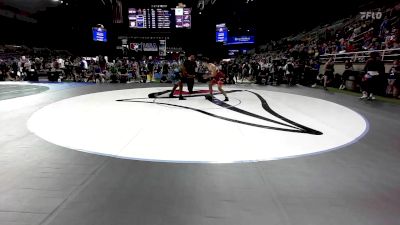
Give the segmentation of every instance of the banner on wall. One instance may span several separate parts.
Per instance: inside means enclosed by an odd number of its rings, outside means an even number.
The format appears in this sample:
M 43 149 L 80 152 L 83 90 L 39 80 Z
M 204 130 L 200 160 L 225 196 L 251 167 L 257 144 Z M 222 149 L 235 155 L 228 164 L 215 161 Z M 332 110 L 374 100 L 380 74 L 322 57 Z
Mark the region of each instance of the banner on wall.
M 216 42 L 220 42 L 225 43 L 228 41 L 228 27 L 227 29 L 226 24 L 219 24 L 217 25 L 216 26 Z
M 141 43 L 130 43 L 130 50 L 135 51 L 142 51 L 142 47 Z
M 101 42 L 107 42 L 107 30 L 105 29 L 94 27 L 92 29 L 93 39 L 94 41 Z
M 159 51 L 159 56 L 166 56 L 167 54 L 167 49 L 166 40 L 160 40 Z
M 228 42 L 224 45 L 232 45 L 249 44 L 255 44 L 255 37 L 253 36 L 235 36 L 233 37 L 228 37 Z
M 155 52 L 159 51 L 157 43 L 142 43 L 143 51 L 146 52 Z

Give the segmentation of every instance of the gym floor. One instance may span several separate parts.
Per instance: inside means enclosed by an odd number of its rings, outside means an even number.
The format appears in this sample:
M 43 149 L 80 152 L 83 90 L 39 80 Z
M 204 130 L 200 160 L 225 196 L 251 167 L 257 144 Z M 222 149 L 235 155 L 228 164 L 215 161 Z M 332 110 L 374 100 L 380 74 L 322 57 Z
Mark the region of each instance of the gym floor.
M 192 151 L 204 147 L 204 143 L 213 139 L 220 129 L 235 128 L 239 133 L 256 129 L 239 123 L 255 124 L 256 119 L 244 118 L 242 95 L 231 94 L 230 106 L 217 111 L 213 106 L 200 108 L 192 103 L 199 100 L 189 99 L 179 105 L 213 113 L 217 118 L 192 110 L 171 108 L 167 110 L 152 104 L 125 104 L 117 110 L 123 113 L 125 108 L 134 121 L 149 121 L 149 123 L 139 122 L 137 135 L 124 137 L 124 133 L 114 136 L 115 130 L 109 130 L 110 140 L 104 140 L 100 132 L 93 136 L 94 128 L 104 129 L 103 125 L 111 117 L 120 122 L 109 109 L 119 102 L 103 106 L 97 97 L 107 104 L 108 97 L 118 99 L 147 98 L 142 94 L 169 89 L 170 85 L 144 84 L 113 85 L 109 84 L 90 85 L 60 84 L 8 84 L 0 84 L 0 91 L 8 92 L 6 97 L 1 93 L 0 113 L 0 225 L 130 225 L 134 224 L 187 225 L 229 224 L 246 225 L 308 225 L 312 224 L 335 225 L 341 224 L 352 225 L 400 224 L 400 119 L 400 105 L 376 101 L 362 101 L 353 96 L 303 87 L 268 87 L 253 85 L 228 86 L 227 90 L 240 89 L 259 93 L 282 118 L 274 114 L 266 115 L 267 119 L 279 121 L 289 118 L 296 132 L 285 132 L 271 129 L 259 130 L 257 132 L 273 135 L 271 139 L 283 138 L 277 141 L 265 139 L 260 141 L 271 151 L 280 147 L 276 143 L 282 143 L 284 155 L 259 155 L 260 137 L 251 135 L 243 140 L 231 139 L 215 140 L 199 159 L 175 157 L 180 152 L 173 149 Z M 164 143 L 165 148 L 148 155 L 123 155 L 125 149 L 147 148 L 145 144 L 131 145 L 152 139 L 143 129 L 149 129 L 158 128 L 152 135 L 160 137 L 165 133 L 173 145 L 156 138 L 150 147 Z M 316 150 L 310 151 L 305 142 L 311 135 L 297 132 L 304 126 L 317 130 L 324 134 L 312 138 L 333 137 L 320 143 L 317 139 L 310 139 Z M 190 115 L 197 119 L 203 118 L 204 124 L 194 120 L 197 127 L 207 126 L 208 120 L 217 125 L 210 131 L 189 127 L 183 115 Z M 207 158 L 214 149 L 217 155 L 219 149 L 226 154 L 232 148 L 237 152 L 251 152 L 251 156 L 233 153 L 228 162 L 218 158 Z M 310 106 L 310 110 L 294 102 L 276 101 L 266 98 L 271 95 L 298 98 Z M 155 124 L 153 116 L 142 118 L 151 107 L 165 113 L 174 112 Z M 116 152 L 105 152 L 96 143 L 110 143 L 117 146 L 119 142 L 110 142 L 119 137 L 124 140 Z M 84 102 L 107 108 L 97 111 L 106 121 L 99 120 L 92 107 L 86 106 Z M 227 114 L 228 108 L 235 105 L 242 114 Z M 194 132 L 194 136 L 187 136 L 182 143 L 179 132 Z M 139 117 L 132 113 L 130 107 L 138 107 Z M 71 138 L 70 134 L 77 132 L 85 136 Z M 247 114 L 261 109 L 247 109 Z M 270 122 L 256 123 L 270 127 Z M 353 135 L 351 140 L 344 139 L 348 134 Z M 304 135 L 294 140 L 291 135 Z M 273 127 L 288 126 L 287 122 Z M 355 116 L 350 120 L 346 119 L 348 115 Z M 173 129 L 166 125 L 177 124 Z M 81 112 L 83 118 L 75 116 Z M 170 104 L 161 100 L 157 103 Z M 172 115 L 180 116 L 178 121 Z M 223 116 L 231 121 L 221 120 Z M 130 128 L 121 126 L 124 131 Z

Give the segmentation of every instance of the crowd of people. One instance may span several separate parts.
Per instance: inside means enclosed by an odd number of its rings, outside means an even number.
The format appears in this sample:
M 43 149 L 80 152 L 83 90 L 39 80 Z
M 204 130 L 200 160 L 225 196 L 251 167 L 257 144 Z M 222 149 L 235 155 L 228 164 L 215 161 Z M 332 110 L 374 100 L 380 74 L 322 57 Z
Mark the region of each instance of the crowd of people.
M 250 57 L 241 58 L 227 63 L 222 63 L 221 68 L 224 73 L 228 74 L 228 82 L 233 83 L 238 80 L 246 79 L 262 85 L 278 85 L 285 83 L 289 86 L 300 84 L 304 86 L 315 87 L 320 84 L 326 91 L 330 87 L 336 88 L 343 90 L 347 88 L 349 79 L 353 89 L 356 89 L 357 85 L 362 93 L 361 99 L 375 99 L 374 94 L 383 95 L 389 97 L 400 98 L 400 64 L 398 59 L 393 60 L 393 64 L 387 72 L 384 63 L 381 59 L 379 52 L 371 52 L 367 61 L 363 63 L 363 69 L 359 71 L 354 68 L 354 61 L 349 59 L 344 62 L 344 70 L 342 74 L 336 72 L 336 64 L 333 58 L 329 58 L 326 62 L 322 62 L 320 59 L 311 57 L 305 60 L 300 58 L 295 58 L 289 55 L 284 55 L 281 57 L 273 57 L 270 55 L 254 55 Z
M 291 53 L 296 56 L 303 57 L 307 55 L 314 57 L 326 54 L 337 54 L 349 52 L 369 51 L 380 50 L 387 50 L 400 48 L 400 19 L 399 15 L 400 9 L 400 4 L 389 7 L 369 10 L 382 13 L 382 19 L 362 18 L 361 14 L 337 22 L 331 25 L 327 25 L 323 27 L 319 27 L 314 30 L 300 34 L 292 38 L 284 38 L 280 40 L 271 42 L 261 47 L 261 50 L 267 52 L 275 51 L 279 53 Z
M 329 86 L 345 89 L 347 80 L 351 77 L 360 88 L 363 94 L 361 98 L 375 99 L 373 93 L 398 98 L 400 85 L 399 76 L 398 58 L 400 45 L 400 4 L 394 6 L 371 10 L 382 12 L 382 19 L 364 19 L 359 15 L 322 28 L 317 28 L 312 31 L 303 33 L 292 38 L 285 38 L 278 41 L 272 41 L 258 49 L 259 53 L 237 58 L 232 66 L 234 72 L 239 67 L 240 73 L 254 79 L 259 83 L 269 83 L 278 84 L 283 81 L 291 85 L 298 83 L 314 87 L 319 83 L 325 90 Z M 386 58 L 385 63 L 394 63 L 389 71 L 385 70 L 384 63 L 380 60 L 384 58 L 379 54 L 379 50 L 385 50 Z M 339 63 L 345 66 L 343 74 L 338 74 L 335 70 L 335 64 Z M 365 64 L 364 70 L 356 70 L 352 64 Z M 352 52 L 360 52 L 353 55 L 345 55 Z M 371 51 L 365 53 L 361 51 Z
M 335 69 L 335 63 L 332 58 L 323 63 L 317 58 L 310 57 L 305 60 L 301 58 L 296 58 L 291 55 L 284 55 L 280 58 L 272 55 L 255 55 L 228 60 L 218 61 L 213 61 L 217 71 L 225 74 L 224 83 L 228 84 L 245 83 L 254 83 L 262 85 L 272 85 L 277 86 L 284 84 L 291 86 L 298 84 L 315 88 L 319 83 L 326 90 L 328 86 L 346 89 L 346 82 L 351 76 L 359 78 L 360 88 L 363 93 L 362 98 L 374 99 L 374 94 L 385 94 L 392 97 L 399 98 L 400 82 L 400 64 L 398 60 L 394 60 L 392 68 L 386 74 L 384 64 L 380 59 L 379 53 L 373 52 L 365 64 L 364 71 L 355 71 L 351 60 L 346 60 L 344 74 L 336 74 Z M 86 58 L 56 57 L 48 59 L 22 56 L 18 59 L 0 60 L 0 80 L 22 80 L 37 81 L 41 74 L 47 76 L 50 81 L 60 81 L 91 82 L 102 83 L 106 82 L 113 83 L 126 83 L 133 82 L 144 83 L 155 82 L 176 84 L 177 79 L 182 75 L 187 60 L 156 60 L 146 57 L 138 61 L 132 58 L 117 58 L 111 61 L 106 57 Z M 210 73 L 209 60 L 200 58 L 195 60 L 191 59 L 195 64 L 192 69 L 192 77 L 187 80 L 189 91 L 193 90 L 194 81 L 207 83 L 206 75 Z
M 0 80 L 19 81 L 25 80 L 32 81 L 36 81 L 42 76 L 49 77 L 49 80 L 54 81 L 98 82 L 124 83 L 131 82 L 149 82 L 155 80 L 155 74 L 162 74 L 166 76 L 157 78 L 162 82 L 168 82 L 168 75 L 171 75 L 172 71 L 179 67 L 179 62 L 175 60 L 169 61 L 158 61 L 147 58 L 136 60 L 132 58 L 117 58 L 111 61 L 106 57 L 99 56 L 94 58 L 84 57 L 53 57 L 49 58 L 37 57 L 27 57 L 23 56 L 19 58 L 0 59 Z M 56 80 L 51 80 L 51 74 L 56 73 Z
M 396 52 L 400 46 L 400 19 L 398 15 L 400 5 L 391 8 L 379 9 L 385 16 L 380 20 L 363 20 L 358 17 L 340 21 L 341 26 L 329 26 L 301 35 L 301 38 L 284 39 L 272 42 L 260 48 L 257 54 L 239 56 L 234 59 L 213 62 L 217 71 L 225 74 L 224 83 L 233 84 L 237 83 L 250 82 L 262 85 L 279 85 L 285 83 L 289 86 L 298 84 L 315 87 L 319 84 L 325 89 L 330 86 L 342 89 L 346 88 L 346 80 L 354 76 L 363 94 L 361 98 L 374 99 L 374 94 L 384 94 L 398 99 L 400 87 L 400 67 L 398 59 L 393 59 L 393 65 L 389 72 L 385 71 L 385 67 L 377 50 L 392 49 Z M 117 83 L 139 82 L 143 83 L 154 82 L 177 84 L 177 80 L 182 74 L 185 68 L 186 59 L 174 60 L 161 60 L 144 57 L 140 59 L 129 58 L 129 57 L 110 59 L 100 56 L 94 58 L 65 56 L 61 57 L 23 57 L 0 58 L 0 80 L 21 80 L 38 81 L 41 76 L 47 76 L 50 81 L 106 82 Z M 211 69 L 209 59 L 190 59 L 196 64 L 192 69 L 192 76 L 187 79 L 189 91 L 193 89 L 195 79 L 203 83 L 208 82 L 205 75 L 210 74 Z M 348 58 L 344 63 L 345 68 L 343 74 L 338 74 L 335 70 L 335 60 L 331 58 L 324 60 L 320 57 L 332 54 L 342 54 L 348 52 L 355 52 L 364 50 L 373 51 L 369 57 L 353 58 Z M 353 63 L 365 63 L 364 70 L 357 72 L 354 68 Z

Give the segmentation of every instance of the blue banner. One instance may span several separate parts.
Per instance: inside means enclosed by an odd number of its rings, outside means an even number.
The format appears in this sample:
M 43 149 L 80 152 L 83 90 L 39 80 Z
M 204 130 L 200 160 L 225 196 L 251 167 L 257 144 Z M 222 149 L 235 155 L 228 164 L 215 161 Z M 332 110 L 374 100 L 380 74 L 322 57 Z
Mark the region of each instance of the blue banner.
M 92 28 L 93 36 L 93 40 L 96 41 L 103 42 L 107 42 L 107 30 L 100 28 Z
M 216 42 L 221 42 L 226 43 L 228 40 L 228 30 L 226 26 L 226 24 L 217 24 L 216 27 Z
M 218 32 L 216 32 L 216 42 L 222 42 L 226 43 L 228 39 L 228 31 L 224 30 L 226 31 Z
M 237 36 L 233 37 L 229 37 L 227 42 L 226 45 L 230 45 L 245 44 L 255 44 L 255 36 Z

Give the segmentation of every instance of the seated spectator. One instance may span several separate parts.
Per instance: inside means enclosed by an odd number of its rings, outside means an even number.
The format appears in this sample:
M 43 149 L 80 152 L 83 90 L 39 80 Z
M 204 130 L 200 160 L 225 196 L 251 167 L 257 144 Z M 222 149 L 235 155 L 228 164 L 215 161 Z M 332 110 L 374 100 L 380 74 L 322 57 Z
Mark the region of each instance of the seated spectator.
M 259 76 L 257 77 L 256 84 L 267 85 L 268 79 L 268 69 L 265 67 L 263 67 L 260 72 Z
M 125 66 L 123 66 L 119 69 L 120 79 L 120 83 L 127 83 L 128 81 L 128 72 Z
M 314 64 L 314 60 L 312 58 L 309 62 L 305 63 L 304 68 L 304 76 L 302 80 L 301 79 L 301 84 L 306 86 L 310 86 L 314 84 L 316 75 L 314 72 L 313 68 Z
M 96 66 L 94 71 L 95 77 L 95 82 L 103 83 L 105 82 L 107 78 L 105 74 L 106 70 L 102 70 L 100 66 Z
M 149 72 L 146 67 L 142 67 L 141 70 L 141 77 L 140 75 L 141 79 L 142 84 L 143 83 L 147 83 L 148 74 Z
M 119 81 L 119 75 L 118 71 L 116 67 L 111 67 L 110 76 L 111 83 L 118 83 Z

